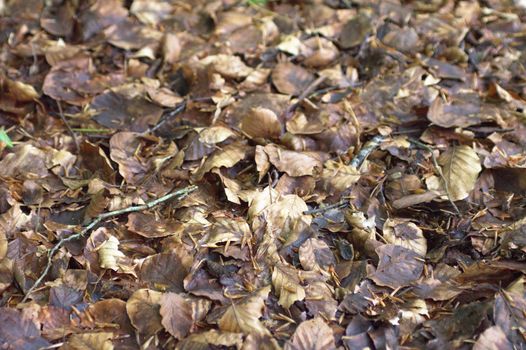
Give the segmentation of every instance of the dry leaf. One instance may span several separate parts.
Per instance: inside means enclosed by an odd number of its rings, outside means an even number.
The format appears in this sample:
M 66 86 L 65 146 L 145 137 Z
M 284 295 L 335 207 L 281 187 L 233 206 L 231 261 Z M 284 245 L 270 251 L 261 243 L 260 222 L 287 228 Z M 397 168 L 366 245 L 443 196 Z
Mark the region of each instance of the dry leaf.
M 335 258 L 328 245 L 323 241 L 319 239 L 311 238 L 302 244 L 299 250 L 299 259 L 302 265 L 305 270 L 318 271 L 325 271 L 331 266 L 335 266 L 336 262 Z
M 132 324 L 137 330 L 141 334 L 149 336 L 153 335 L 160 331 L 163 327 L 161 321 L 161 316 L 159 311 L 160 305 L 159 305 L 163 294 L 159 292 L 147 289 L 138 289 L 131 295 L 126 304 L 126 310 Z
M 411 250 L 422 256 L 425 256 L 427 252 L 427 241 L 424 236 L 422 230 L 415 224 L 406 220 L 388 218 L 385 222 L 383 228 L 383 236 L 388 243 L 401 246 Z
M 118 239 L 114 236 L 110 236 L 107 240 L 102 243 L 97 249 L 99 257 L 99 264 L 101 268 L 106 268 L 111 269 L 115 271 L 119 271 L 119 266 L 117 262 L 119 258 L 125 257 L 124 253 L 120 252 L 118 248 L 120 243 Z
M 271 139 L 280 137 L 282 128 L 279 119 L 273 111 L 269 109 L 261 107 L 257 107 L 250 110 L 249 114 L 242 119 L 240 127 L 246 134 L 254 138 L 264 138 Z
M 107 332 L 99 332 L 95 333 L 91 333 L 73 334 L 68 340 L 63 349 L 76 350 L 86 350 L 90 349 L 105 350 L 113 350 L 114 348 L 112 341 L 113 333 Z
M 287 342 L 284 348 L 286 350 L 331 350 L 336 348 L 333 331 L 325 322 L 321 317 L 317 317 L 311 320 L 304 321 L 300 324 L 289 342 Z
M 274 69 L 271 76 L 272 77 L 272 81 L 278 91 L 284 94 L 293 95 L 300 95 L 314 79 L 314 76 L 302 67 L 287 62 L 285 63 L 279 63 Z
M 272 278 L 272 283 L 276 291 L 276 293 L 279 297 L 278 303 L 287 309 L 296 301 L 302 301 L 305 297 L 305 290 L 301 284 L 298 272 L 292 265 L 280 264 L 274 267 Z
M 232 305 L 227 307 L 227 309 L 218 321 L 219 328 L 223 331 L 236 333 L 240 332 L 263 335 L 270 335 L 269 331 L 259 319 L 262 315 L 264 305 L 270 291 L 270 286 L 267 286 L 236 302 L 232 301 Z
M 177 339 L 183 339 L 190 331 L 194 323 L 191 303 L 186 300 L 184 296 L 176 293 L 164 293 L 160 300 L 160 313 L 162 317 L 162 321 L 161 322 L 167 332 L 168 332 Z
M 297 176 L 314 175 L 317 170 L 322 168 L 323 164 L 321 157 L 317 154 L 308 152 L 297 152 L 283 149 L 274 144 L 269 144 L 264 147 L 264 151 L 268 156 L 270 162 L 281 172 L 285 172 L 290 176 Z
M 373 273 L 367 276 L 379 285 L 390 287 L 394 289 L 406 286 L 415 281 L 419 278 L 423 270 L 424 263 L 421 256 L 413 251 L 398 245 L 387 244 L 379 247 L 376 250 L 380 259 L 377 269 Z
M 480 159 L 474 150 L 470 146 L 461 145 L 452 147 L 438 157 L 438 162 L 442 167 L 442 172 L 447 184 L 447 190 L 452 201 L 461 200 L 467 198 L 472 190 L 474 189 L 475 183 L 482 168 Z M 441 182 L 441 187 L 436 186 L 428 188 L 431 190 L 445 190 L 444 186 Z

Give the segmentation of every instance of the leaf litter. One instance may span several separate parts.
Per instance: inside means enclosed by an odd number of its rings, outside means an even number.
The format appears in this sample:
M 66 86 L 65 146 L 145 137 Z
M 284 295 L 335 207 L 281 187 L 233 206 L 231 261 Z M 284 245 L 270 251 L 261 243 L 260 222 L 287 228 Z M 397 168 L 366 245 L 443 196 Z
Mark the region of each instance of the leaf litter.
M 397 0 L 231 1 L 73 1 L 13 0 L 0 3 L 0 347 L 8 349 L 197 349 L 389 349 L 521 349 L 526 342 L 524 318 L 526 258 L 526 91 L 524 87 L 526 7 L 523 1 L 401 1 Z

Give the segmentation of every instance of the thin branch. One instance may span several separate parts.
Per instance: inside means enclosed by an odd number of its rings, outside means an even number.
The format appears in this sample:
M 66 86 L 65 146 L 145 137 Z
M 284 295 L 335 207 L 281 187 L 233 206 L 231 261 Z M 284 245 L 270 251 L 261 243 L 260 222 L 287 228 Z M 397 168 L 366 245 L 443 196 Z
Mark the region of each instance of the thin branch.
M 364 145 L 352 160 L 351 159 L 350 165 L 355 168 L 358 169 L 369 155 L 381 144 L 385 137 L 381 135 L 375 135 L 371 140 L 367 141 Z M 338 202 L 321 208 L 315 208 L 304 212 L 304 214 L 313 214 L 322 213 L 328 210 L 333 208 L 344 207 L 348 205 L 350 201 L 342 200 Z
M 177 105 L 176 105 L 174 109 L 166 113 L 158 123 L 145 132 L 145 134 L 152 133 L 153 133 L 163 126 L 163 125 L 175 116 L 181 113 L 185 110 L 187 105 L 187 101 L 183 100 L 182 102 Z
M 310 84 L 299 96 L 297 101 L 288 107 L 286 111 L 285 112 L 285 116 L 288 121 L 289 117 L 296 109 L 301 103 L 304 100 L 312 93 L 316 90 L 316 88 L 320 85 L 326 80 L 326 76 L 321 76 L 316 79 L 310 83 Z
M 77 136 L 69 124 L 69 123 L 65 117 L 60 101 L 56 100 L 59 112 L 59 115 L 72 137 L 74 141 L 77 153 L 80 153 L 80 148 Z
M 351 159 L 350 165 L 355 168 L 358 169 L 369 155 L 381 144 L 384 139 L 384 136 L 380 135 L 376 135 L 370 140 L 364 144 L 364 145 L 352 160 Z
M 331 209 L 340 208 L 346 207 L 349 203 L 349 201 L 347 200 L 342 200 L 338 202 L 333 204 L 318 208 L 308 210 L 303 212 L 303 214 L 307 215 L 311 215 L 325 212 Z
M 154 207 L 171 199 L 176 198 L 181 199 L 197 189 L 197 186 L 193 185 L 186 187 L 170 193 L 157 199 L 151 201 L 143 205 L 133 206 L 101 214 L 79 232 L 70 236 L 61 239 L 53 248 L 48 251 L 48 261 L 46 266 L 40 276 L 26 294 L 22 301 L 23 302 L 27 301 L 32 292 L 36 290 L 42 283 L 49 272 L 52 266 L 54 256 L 62 246 L 66 243 L 80 238 L 90 231 L 102 221 L 108 218 L 128 213 L 146 210 Z
M 435 170 L 440 177 L 444 185 L 444 189 L 449 202 L 455 210 L 455 211 L 458 216 L 462 216 L 460 211 L 452 199 L 449 189 L 448 183 L 437 160 L 432 148 L 425 144 L 417 140 L 413 139 L 409 139 L 409 141 L 418 147 L 427 151 L 430 152 Z

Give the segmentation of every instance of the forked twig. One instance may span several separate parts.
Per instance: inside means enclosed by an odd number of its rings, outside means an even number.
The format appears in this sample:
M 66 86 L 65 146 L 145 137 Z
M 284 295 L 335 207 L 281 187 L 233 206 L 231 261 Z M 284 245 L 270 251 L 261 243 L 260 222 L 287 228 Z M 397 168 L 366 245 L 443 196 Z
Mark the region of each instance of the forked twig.
M 48 261 L 45 268 L 39 277 L 23 298 L 22 302 L 26 302 L 32 292 L 36 290 L 40 286 L 52 267 L 53 257 L 64 244 L 82 237 L 102 221 L 108 218 L 127 213 L 136 212 L 150 209 L 173 198 L 181 199 L 197 189 L 197 186 L 192 185 L 173 192 L 142 205 L 133 206 L 101 214 L 79 232 L 70 236 L 63 238 L 52 248 L 48 252 Z

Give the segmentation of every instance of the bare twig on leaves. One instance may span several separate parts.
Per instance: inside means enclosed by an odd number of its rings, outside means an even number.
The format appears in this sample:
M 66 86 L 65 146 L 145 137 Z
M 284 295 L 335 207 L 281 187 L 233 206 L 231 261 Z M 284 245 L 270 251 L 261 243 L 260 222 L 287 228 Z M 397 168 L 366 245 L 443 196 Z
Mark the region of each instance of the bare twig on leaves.
M 381 135 L 375 135 L 371 140 L 367 141 L 364 145 L 352 160 L 351 159 L 350 165 L 357 169 L 361 166 L 367 157 L 381 144 L 385 137 Z M 304 214 L 315 214 L 322 213 L 331 209 L 336 208 L 342 208 L 348 205 L 348 200 L 341 200 L 339 202 L 319 208 L 315 208 L 304 212 Z
M 163 115 L 162 119 L 155 125 L 145 132 L 145 134 L 152 133 L 153 133 L 163 126 L 164 124 L 177 115 L 181 113 L 185 110 L 187 105 L 187 101 L 183 100 L 182 102 L 175 106 L 176 107 L 172 110 Z
M 321 76 L 311 82 L 309 86 L 303 91 L 301 95 L 299 95 L 297 101 L 288 107 L 288 108 L 285 112 L 286 119 L 288 120 L 291 115 L 301 103 L 304 100 L 310 96 L 310 94 L 314 92 L 316 88 L 320 85 L 326 80 L 326 76 Z
M 455 210 L 456 214 L 460 216 L 461 215 L 460 211 L 454 202 L 451 198 L 452 198 L 450 194 L 448 183 L 437 160 L 432 148 L 425 144 L 417 140 L 413 139 L 408 140 L 416 146 L 429 152 L 430 152 L 434 168 L 444 184 L 444 189 L 449 202 Z
M 130 207 L 101 214 L 79 232 L 70 236 L 63 238 L 52 248 L 48 252 L 48 260 L 45 268 L 39 277 L 28 291 L 22 301 L 25 302 L 30 296 L 42 283 L 49 272 L 52 266 L 54 256 L 65 243 L 81 238 L 89 232 L 101 222 L 106 219 L 117 216 L 122 214 L 141 211 L 153 208 L 154 207 L 171 199 L 175 198 L 179 199 L 183 198 L 197 189 L 197 186 L 193 185 L 177 190 L 159 198 L 151 201 L 143 205 L 132 206 Z
M 361 149 L 351 161 L 349 165 L 355 168 L 358 169 L 369 155 L 381 144 L 384 139 L 384 136 L 380 135 L 375 135 L 372 139 L 365 143 L 363 147 Z

